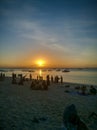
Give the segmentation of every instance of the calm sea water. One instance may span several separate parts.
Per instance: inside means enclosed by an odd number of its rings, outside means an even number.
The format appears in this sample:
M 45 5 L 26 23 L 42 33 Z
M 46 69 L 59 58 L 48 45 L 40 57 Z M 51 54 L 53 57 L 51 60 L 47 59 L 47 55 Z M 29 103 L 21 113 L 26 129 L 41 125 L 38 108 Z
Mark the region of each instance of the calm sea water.
M 48 75 L 48 73 L 51 77 L 51 75 L 54 76 L 58 75 L 59 77 L 62 76 L 63 76 L 63 81 L 66 82 L 77 83 L 86 84 L 93 85 L 97 85 L 97 69 L 70 69 L 69 68 L 70 72 L 62 72 L 63 69 L 60 69 L 59 71 L 55 69 L 0 69 L 0 72 L 3 72 L 7 75 L 5 76 L 11 77 L 13 72 L 17 74 L 21 74 L 26 75 L 27 78 L 29 78 L 29 74 L 33 74 L 32 75 L 33 78 L 37 78 L 37 75 L 39 75 L 43 76 L 43 79 L 46 79 L 46 75 Z

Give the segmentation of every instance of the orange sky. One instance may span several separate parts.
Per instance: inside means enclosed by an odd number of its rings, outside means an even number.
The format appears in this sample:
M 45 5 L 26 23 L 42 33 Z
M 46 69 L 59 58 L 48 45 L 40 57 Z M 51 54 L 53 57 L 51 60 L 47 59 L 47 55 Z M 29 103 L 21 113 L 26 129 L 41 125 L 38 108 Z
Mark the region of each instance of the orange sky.
M 4 62 L 2 58 L 0 59 L 2 59 L 0 63 L 0 67 L 40 67 L 38 63 L 36 63 L 36 61 L 39 62 L 39 60 L 42 60 L 44 62 L 42 66 L 40 66 L 44 68 L 45 67 L 97 67 L 97 63 L 95 61 L 95 65 L 94 62 L 90 62 L 90 60 L 83 58 L 85 59 L 77 58 L 79 59 L 74 59 L 68 58 L 64 56 L 63 59 L 60 55 L 60 57 L 56 56 L 55 57 L 53 56 L 49 56 L 51 55 L 47 56 L 46 55 L 41 57 L 40 56 L 38 57 L 39 56 L 33 57 L 22 57 L 22 59 L 20 55 L 20 57 L 11 58 L 9 57 L 8 59 L 8 57 L 4 59 Z

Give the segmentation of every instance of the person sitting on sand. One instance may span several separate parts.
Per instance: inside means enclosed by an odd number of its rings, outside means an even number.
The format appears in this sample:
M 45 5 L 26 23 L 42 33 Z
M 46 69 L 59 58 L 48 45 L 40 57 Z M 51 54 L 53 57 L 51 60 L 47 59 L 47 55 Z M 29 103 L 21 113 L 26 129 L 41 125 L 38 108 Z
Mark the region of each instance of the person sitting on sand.
M 87 90 L 86 86 L 82 86 L 81 88 L 82 94 L 81 92 L 82 95 L 86 95 L 86 90 Z
M 43 77 L 41 76 L 39 76 L 39 80 L 42 81 L 43 79 Z
M 77 113 L 77 112 L 76 108 L 74 104 L 71 105 L 65 108 L 63 115 L 63 123 L 66 130 L 88 130 L 88 128 L 85 124 L 85 123 L 81 121 Z
M 35 89 L 35 81 L 32 81 L 30 88 L 33 89 Z
M 65 108 L 63 116 L 63 123 L 66 128 L 69 129 L 73 127 L 76 127 L 78 120 L 77 112 L 76 108 L 74 104 L 71 105 Z
M 90 118 L 94 116 L 97 117 L 97 114 L 94 112 L 92 112 L 89 116 L 88 118 Z
M 47 85 L 45 80 L 44 79 L 42 83 L 43 89 L 44 90 L 48 90 L 48 85 Z
M 23 85 L 23 78 L 22 74 L 19 74 L 20 79 L 18 84 L 21 85 Z
M 97 91 L 95 87 L 92 85 L 90 87 L 90 94 L 96 95 Z

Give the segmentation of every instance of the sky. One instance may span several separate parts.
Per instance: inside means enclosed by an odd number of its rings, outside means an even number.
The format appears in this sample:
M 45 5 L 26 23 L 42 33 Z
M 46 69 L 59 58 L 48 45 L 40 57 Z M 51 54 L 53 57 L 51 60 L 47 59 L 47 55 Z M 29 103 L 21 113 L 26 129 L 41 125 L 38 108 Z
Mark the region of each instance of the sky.
M 45 61 L 45 67 L 97 67 L 97 0 L 0 0 L 0 67 L 34 67 L 37 60 L 41 60 Z

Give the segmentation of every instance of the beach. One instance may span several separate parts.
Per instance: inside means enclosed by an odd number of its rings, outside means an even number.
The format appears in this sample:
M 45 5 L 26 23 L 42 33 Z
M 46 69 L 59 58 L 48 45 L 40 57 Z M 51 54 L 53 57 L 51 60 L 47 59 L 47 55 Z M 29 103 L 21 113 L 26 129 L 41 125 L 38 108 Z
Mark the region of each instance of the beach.
M 97 0 L 0 0 L 0 67 L 0 130 L 97 130 Z
M 76 106 L 80 119 L 88 126 L 89 130 L 96 130 L 97 128 L 97 117 L 94 117 L 88 118 L 91 113 L 93 112 L 97 113 L 97 94 L 95 95 L 82 95 L 77 92 L 79 91 L 74 88 L 81 85 L 82 84 L 70 83 L 59 83 L 57 84 L 53 83 L 49 85 L 48 90 L 34 90 L 30 89 L 31 81 L 26 81 L 25 80 L 24 85 L 11 84 L 12 80 L 10 77 L 6 77 L 4 81 L 0 81 L 0 129 L 3 130 L 62 130 L 63 122 L 63 113 L 65 108 L 69 105 L 73 104 Z M 70 85 L 67 88 L 66 85 Z M 86 88 L 89 89 L 89 86 Z M 36 121 L 34 120 L 37 119 Z

